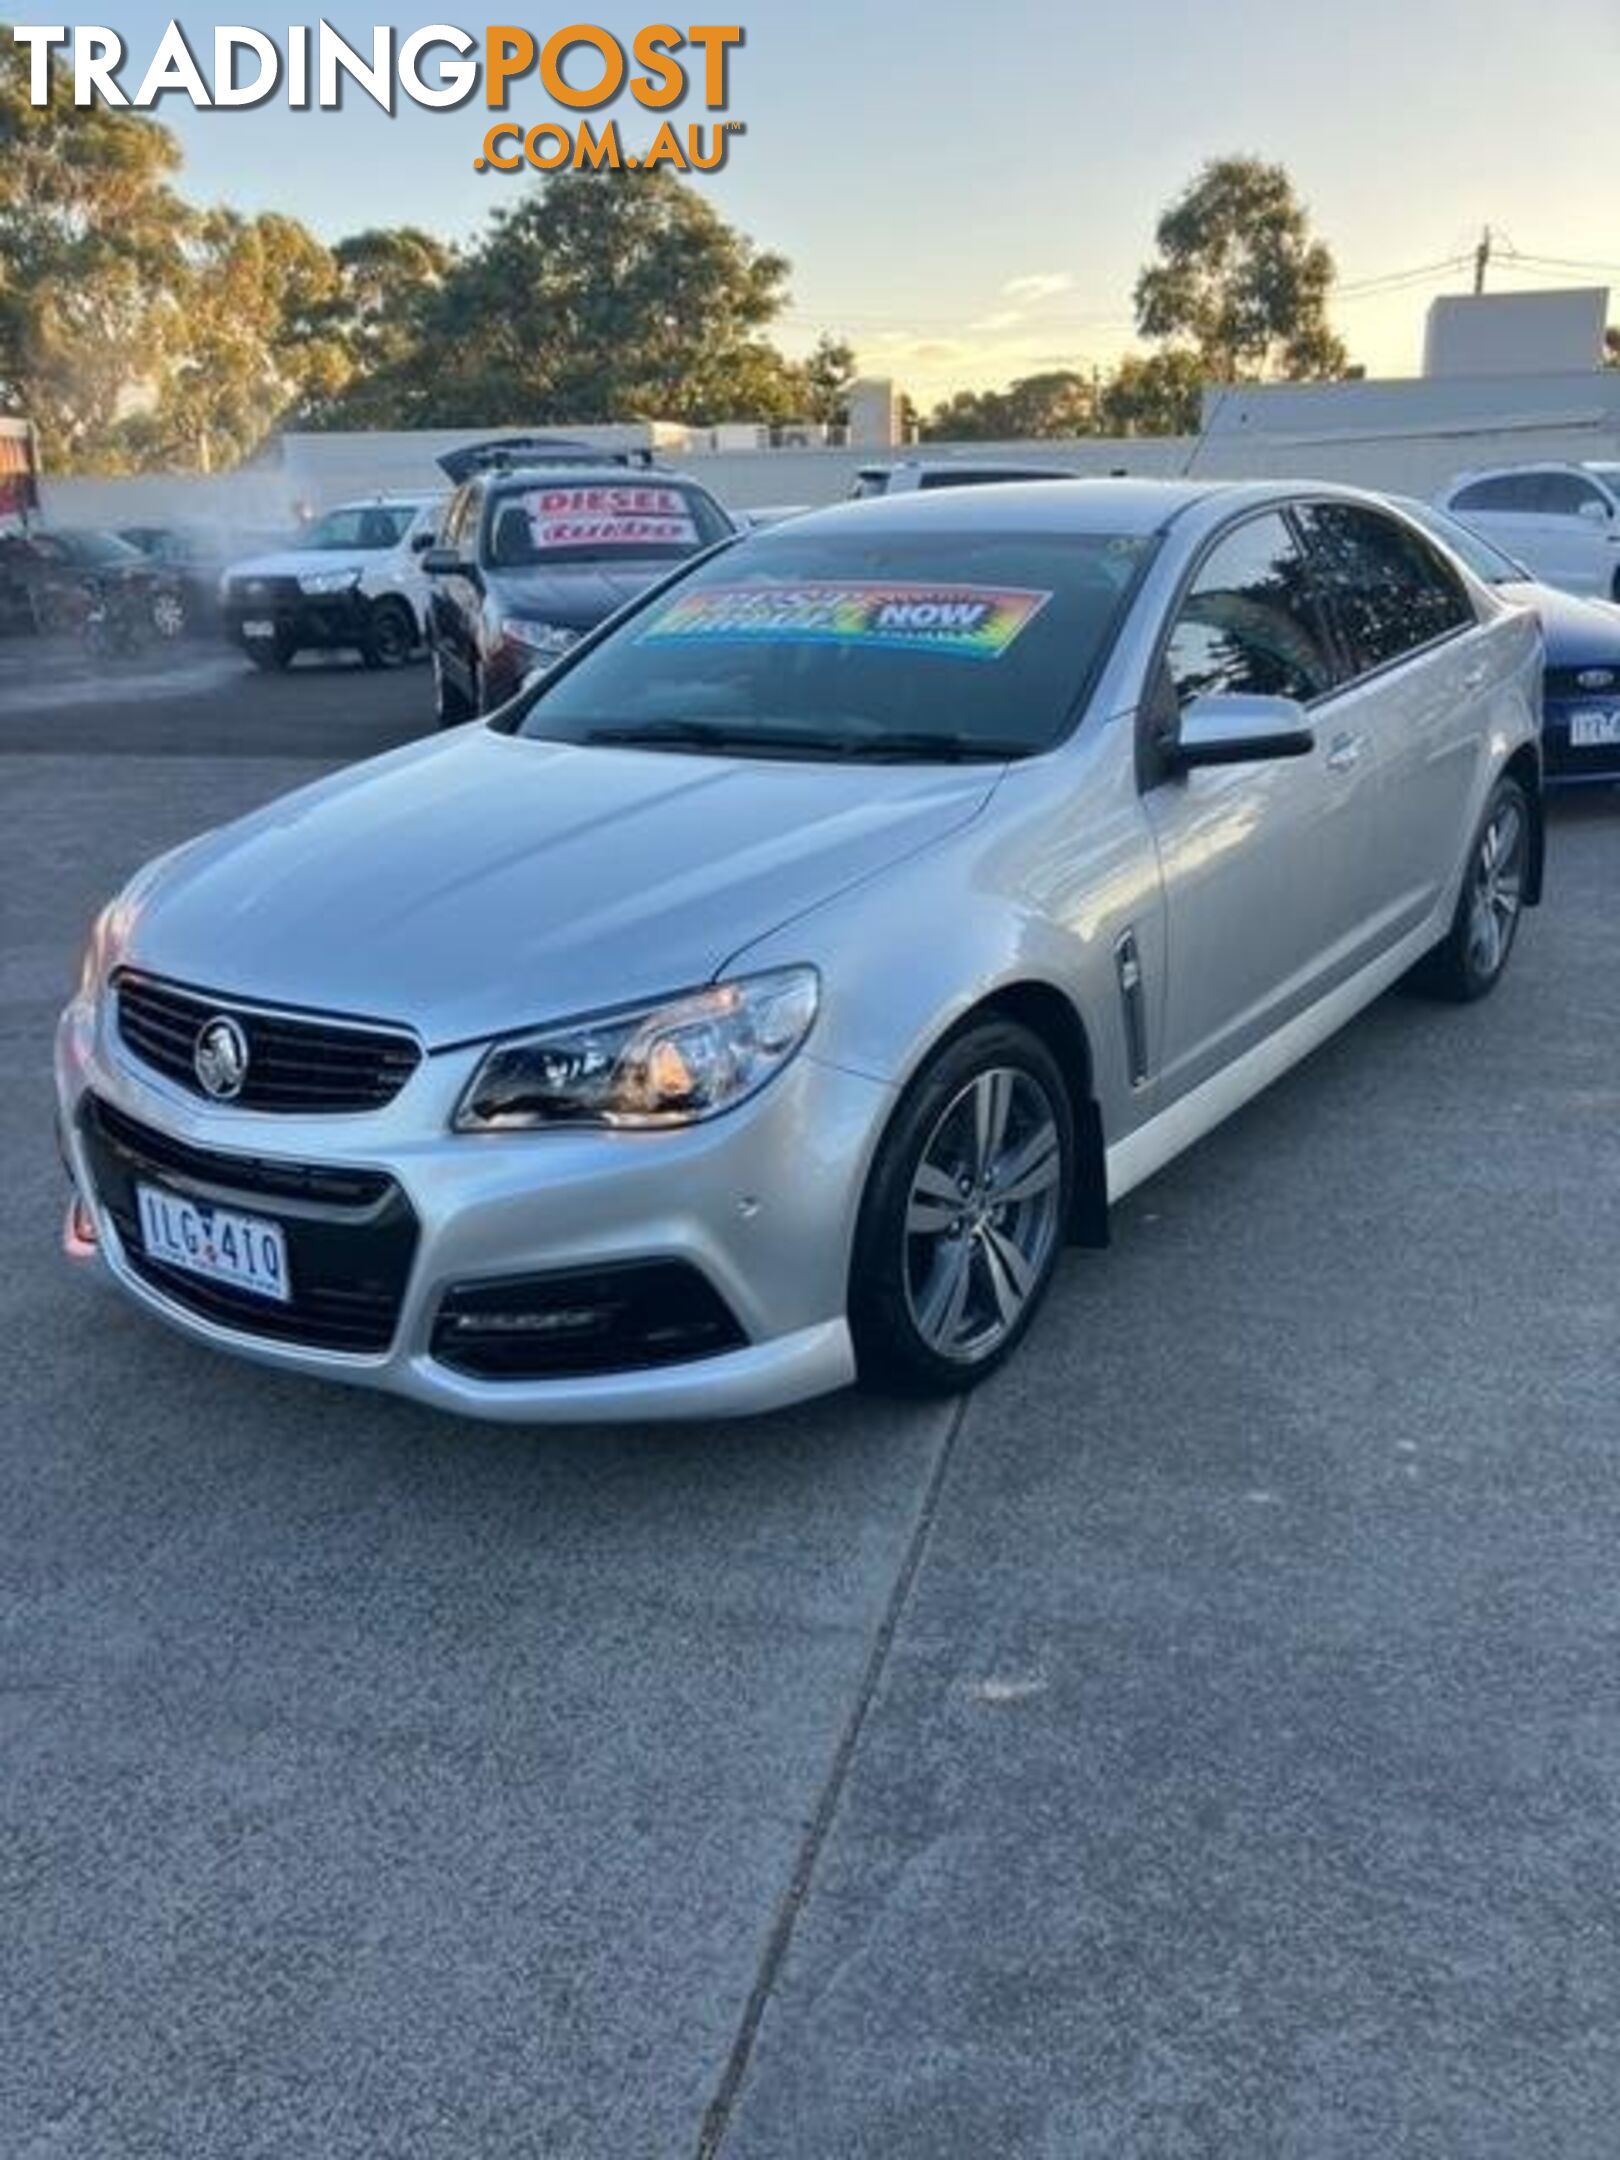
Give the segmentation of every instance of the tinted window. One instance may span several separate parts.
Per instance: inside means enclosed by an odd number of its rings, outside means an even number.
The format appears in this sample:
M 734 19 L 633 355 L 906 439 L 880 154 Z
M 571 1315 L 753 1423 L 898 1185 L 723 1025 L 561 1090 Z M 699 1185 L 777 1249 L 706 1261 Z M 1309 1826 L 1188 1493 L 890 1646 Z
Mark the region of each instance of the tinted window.
M 1496 584 L 1529 580 L 1530 573 L 1520 564 L 1477 532 L 1446 513 L 1413 499 L 1396 497 L 1396 504 L 1407 516 L 1427 528 L 1483 582 Z
M 417 505 L 370 505 L 333 511 L 312 527 L 299 542 L 301 548 L 316 551 L 380 551 L 394 547 L 402 541 L 417 514 Z
M 525 735 L 568 740 L 642 740 L 675 748 L 732 747 L 759 755 L 852 756 L 1022 755 L 1044 748 L 1065 734 L 1157 542 L 1153 537 L 980 531 L 866 529 L 857 515 L 837 530 L 818 533 L 783 525 L 716 556 L 635 613 L 605 642 L 541 686 L 520 727 Z
M 113 534 L 94 530 L 70 529 L 54 535 L 58 556 L 78 566 L 89 568 L 114 567 L 139 563 L 142 559 L 139 550 Z
M 520 480 L 493 493 L 486 530 L 486 562 L 496 569 L 524 569 L 622 561 L 679 561 L 724 537 L 731 528 L 715 505 L 699 491 L 652 477 L 618 480 Z
M 1589 481 L 1571 473 L 1547 472 L 1536 476 L 1535 508 L 1542 514 L 1572 516 L 1580 515 L 1583 505 L 1595 504 L 1607 514 L 1608 505 L 1601 491 Z
M 964 468 L 950 470 L 939 470 L 923 473 L 918 482 L 919 489 L 924 490 L 981 485 L 1005 484 L 1009 482 L 1069 478 L 1067 474 L 1032 468 Z
M 1196 576 L 1172 630 L 1166 658 L 1178 699 L 1183 704 L 1204 693 L 1240 693 L 1289 697 L 1305 702 L 1332 688 L 1333 672 L 1303 557 L 1281 515 L 1270 513 L 1247 521 L 1215 546 Z
M 1536 475 L 1530 473 L 1510 474 L 1498 475 L 1472 482 L 1456 492 L 1451 500 L 1451 507 L 1458 512 L 1480 511 L 1532 514 L 1537 506 Z
M 1356 674 L 1378 668 L 1476 619 L 1460 579 L 1420 536 L 1373 511 L 1349 504 L 1317 504 L 1301 511 L 1319 581 Z

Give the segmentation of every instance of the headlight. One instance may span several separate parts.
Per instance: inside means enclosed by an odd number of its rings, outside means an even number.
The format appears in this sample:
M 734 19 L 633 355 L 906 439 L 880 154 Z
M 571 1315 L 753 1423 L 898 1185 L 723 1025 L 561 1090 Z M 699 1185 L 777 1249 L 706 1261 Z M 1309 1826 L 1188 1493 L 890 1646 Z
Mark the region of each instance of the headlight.
M 455 1129 L 470 1132 L 584 1124 L 635 1129 L 682 1126 L 718 1115 L 751 1097 L 788 1063 L 810 1032 L 819 1003 L 819 979 L 813 967 L 798 966 L 718 985 L 657 1005 L 564 1022 L 523 1039 L 496 1045 L 487 1053 L 456 1109 Z
M 506 618 L 500 627 L 506 640 L 545 660 L 556 659 L 577 640 L 580 633 L 568 627 L 543 621 L 524 618 Z
M 299 575 L 298 582 L 300 591 L 307 595 L 330 595 L 354 590 L 360 583 L 361 573 L 358 569 L 351 568 L 307 572 Z

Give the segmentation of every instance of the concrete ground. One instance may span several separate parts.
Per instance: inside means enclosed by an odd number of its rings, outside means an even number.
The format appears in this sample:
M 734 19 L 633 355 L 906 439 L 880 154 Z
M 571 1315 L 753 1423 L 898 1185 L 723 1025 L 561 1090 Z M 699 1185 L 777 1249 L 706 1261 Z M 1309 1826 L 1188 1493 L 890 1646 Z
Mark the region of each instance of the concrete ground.
M 1118 1211 L 1112 1252 L 1074 1255 L 1020 1359 L 962 1411 L 841 1398 L 750 1426 L 579 1434 L 466 1427 L 401 1404 L 273 1377 L 182 1343 L 60 1260 L 48 1038 L 93 907 L 145 856 L 323 769 L 421 729 L 427 678 L 318 667 L 275 682 L 205 654 L 203 678 L 69 694 L 0 667 L 0 1340 L 0 2154 L 19 2160 L 1258 2160 L 1608 2160 L 1620 2117 L 1620 1498 L 1615 1315 L 1620 1253 L 1620 802 L 1590 797 L 1557 813 L 1549 894 L 1496 998 L 1460 1013 L 1393 996 Z

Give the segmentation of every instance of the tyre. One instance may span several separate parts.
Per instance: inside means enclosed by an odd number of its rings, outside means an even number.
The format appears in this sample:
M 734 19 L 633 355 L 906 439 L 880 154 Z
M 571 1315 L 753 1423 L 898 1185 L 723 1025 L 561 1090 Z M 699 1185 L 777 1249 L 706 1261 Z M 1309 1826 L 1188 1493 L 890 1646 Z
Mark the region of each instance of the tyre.
M 264 672 L 281 672 L 289 667 L 294 656 L 294 648 L 284 636 L 278 633 L 273 639 L 255 639 L 245 645 L 244 649 L 254 666 Z
M 183 636 L 187 628 L 187 615 L 184 600 L 180 594 L 172 591 L 159 591 L 152 600 L 150 614 L 152 628 L 162 641 L 171 642 Z
M 1517 934 L 1530 858 L 1532 810 L 1520 782 L 1504 775 L 1493 789 L 1473 841 L 1452 924 L 1445 939 L 1420 963 L 1413 980 L 1425 992 L 1452 1002 L 1470 1002 L 1487 995 L 1501 978 Z
M 1013 1022 L 987 1020 L 950 1040 L 909 1087 L 886 1131 L 864 1195 L 852 1269 L 849 1316 L 861 1378 L 917 1393 L 954 1393 L 974 1386 L 1002 1363 L 1026 1333 L 1055 1270 L 1070 1212 L 1076 1156 L 1073 1114 L 1063 1074 L 1040 1038 Z
M 417 643 L 417 626 L 409 608 L 397 600 L 382 600 L 372 607 L 367 624 L 363 658 L 367 667 L 375 669 L 395 669 L 408 663 Z
M 448 680 L 440 649 L 434 645 L 431 656 L 437 720 L 439 727 L 446 728 L 462 724 L 473 717 L 475 708 L 468 698 Z

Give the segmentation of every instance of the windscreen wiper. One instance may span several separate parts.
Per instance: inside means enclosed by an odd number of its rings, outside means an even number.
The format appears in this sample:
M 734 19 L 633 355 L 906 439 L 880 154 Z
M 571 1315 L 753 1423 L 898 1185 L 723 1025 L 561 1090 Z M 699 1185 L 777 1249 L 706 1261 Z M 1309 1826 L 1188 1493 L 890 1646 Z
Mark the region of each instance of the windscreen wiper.
M 1024 748 L 942 732 L 900 731 L 853 736 L 831 732 L 820 734 L 738 726 L 716 721 L 670 720 L 634 725 L 607 725 L 590 729 L 583 739 L 588 745 L 689 749 L 719 753 L 761 754 L 789 758 L 800 756 L 868 762 L 904 761 L 1003 762 L 1029 754 Z

